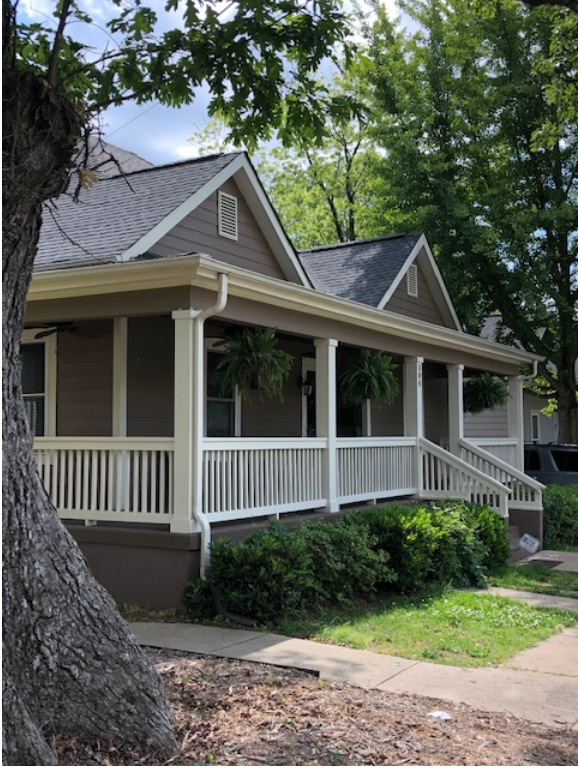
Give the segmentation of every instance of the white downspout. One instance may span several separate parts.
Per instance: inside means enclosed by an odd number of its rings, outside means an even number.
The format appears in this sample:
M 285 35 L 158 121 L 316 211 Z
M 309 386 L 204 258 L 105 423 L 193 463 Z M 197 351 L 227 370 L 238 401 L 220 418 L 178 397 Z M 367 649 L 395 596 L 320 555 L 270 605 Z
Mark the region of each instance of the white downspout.
M 217 301 L 214 305 L 201 311 L 194 320 L 194 344 L 196 373 L 194 377 L 193 414 L 195 425 L 193 432 L 193 465 L 192 469 L 193 477 L 193 496 L 192 513 L 199 526 L 201 539 L 200 558 L 200 574 L 202 578 L 208 566 L 210 558 L 211 528 L 202 509 L 202 482 L 204 423 L 204 367 L 205 356 L 204 343 L 204 324 L 207 319 L 223 311 L 228 301 L 228 275 L 219 272 L 219 280 Z

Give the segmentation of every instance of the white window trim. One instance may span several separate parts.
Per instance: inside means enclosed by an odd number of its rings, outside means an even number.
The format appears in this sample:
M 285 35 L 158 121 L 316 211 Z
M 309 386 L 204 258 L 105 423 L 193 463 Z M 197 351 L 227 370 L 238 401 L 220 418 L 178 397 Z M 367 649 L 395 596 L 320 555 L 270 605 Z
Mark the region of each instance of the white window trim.
M 541 443 L 541 426 L 540 411 L 536 409 L 532 409 L 530 413 L 530 441 L 534 443 Z M 534 424 L 536 424 L 536 433 L 534 433 Z
M 204 437 L 207 437 L 207 426 L 208 420 L 207 405 L 209 400 L 207 391 L 208 371 L 208 351 L 219 354 L 226 354 L 226 347 L 222 347 L 214 348 L 214 338 L 207 338 L 205 341 L 205 358 L 204 365 L 205 373 L 203 385 L 204 389 Z M 234 433 L 233 437 L 241 437 L 242 421 L 241 406 L 242 408 L 242 401 L 238 387 L 235 387 L 233 402 L 234 402 Z
M 418 270 L 417 264 L 413 263 L 408 267 L 406 279 L 407 291 L 408 296 L 415 298 L 419 297 L 419 292 L 418 283 L 419 279 Z
M 57 338 L 58 334 L 54 333 L 41 339 L 35 339 L 38 329 L 27 329 L 22 332 L 21 344 L 43 344 L 45 353 L 45 379 L 44 383 L 45 403 L 45 413 L 44 434 L 47 438 L 56 436 L 57 386 Z
M 218 231 L 218 235 L 231 240 L 238 241 L 238 201 L 236 196 L 218 190 L 218 208 L 217 213 Z

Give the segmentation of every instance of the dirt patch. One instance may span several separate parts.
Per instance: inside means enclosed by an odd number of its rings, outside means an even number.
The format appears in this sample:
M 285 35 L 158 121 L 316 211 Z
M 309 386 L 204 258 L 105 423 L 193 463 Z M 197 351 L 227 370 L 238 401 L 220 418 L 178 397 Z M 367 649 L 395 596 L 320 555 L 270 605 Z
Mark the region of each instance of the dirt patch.
M 78 744 L 72 740 L 58 739 L 56 745 L 61 765 L 262 765 L 281 766 L 314 765 L 336 766 L 344 765 L 576 765 L 578 761 L 578 732 L 536 725 L 507 715 L 481 712 L 465 706 L 422 697 L 363 690 L 344 684 L 328 684 L 309 674 L 270 666 L 169 651 L 146 649 L 165 682 L 174 712 L 179 752 L 166 756 Z M 448 713 L 452 719 L 443 720 L 428 716 L 437 709 Z

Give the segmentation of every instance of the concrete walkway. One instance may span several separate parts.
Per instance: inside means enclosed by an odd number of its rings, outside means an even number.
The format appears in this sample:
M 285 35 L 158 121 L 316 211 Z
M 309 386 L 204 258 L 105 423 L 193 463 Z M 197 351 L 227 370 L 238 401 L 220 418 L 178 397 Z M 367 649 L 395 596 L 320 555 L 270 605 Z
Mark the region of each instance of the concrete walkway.
M 570 727 L 578 731 L 578 626 L 563 631 L 512 658 L 502 667 L 467 669 L 411 660 L 249 630 L 185 624 L 134 623 L 131 627 L 139 644 L 293 668 L 311 672 L 328 681 L 344 682 L 364 688 L 424 696 L 468 704 L 477 709 L 494 712 L 503 712 L 552 727 Z M 578 600 L 492 587 L 488 592 L 519 600 L 538 607 L 554 607 L 578 612 Z M 556 570 L 578 572 L 578 553 L 543 551 L 520 562 L 545 562 Z
M 571 727 L 578 731 L 578 628 L 569 629 L 514 657 L 504 667 L 470 669 L 451 667 L 290 638 L 270 633 L 186 624 L 133 623 L 131 627 L 139 643 L 143 645 L 295 668 L 315 673 L 325 680 L 405 694 L 411 694 L 464 703 L 481 710 L 506 713 L 553 727 Z M 574 609 L 578 610 L 578 601 L 574 601 Z
M 521 560 L 517 564 L 522 565 L 528 563 L 532 563 L 549 565 L 554 570 L 578 573 L 578 552 L 566 552 L 551 550 L 542 550 Z

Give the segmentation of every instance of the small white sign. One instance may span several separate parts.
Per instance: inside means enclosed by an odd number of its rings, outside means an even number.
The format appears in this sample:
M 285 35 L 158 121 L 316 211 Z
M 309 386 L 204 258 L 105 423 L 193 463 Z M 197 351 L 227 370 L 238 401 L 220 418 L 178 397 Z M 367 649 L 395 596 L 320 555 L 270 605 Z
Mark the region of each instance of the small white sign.
M 520 539 L 519 546 L 531 554 L 535 554 L 538 550 L 540 546 L 540 541 L 528 534 L 524 534 Z

